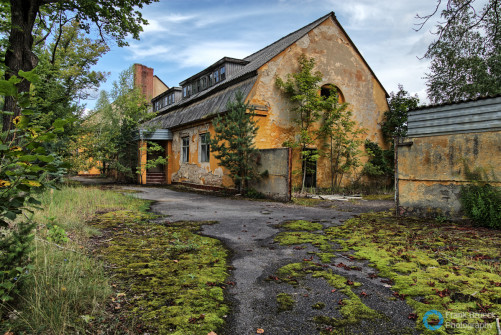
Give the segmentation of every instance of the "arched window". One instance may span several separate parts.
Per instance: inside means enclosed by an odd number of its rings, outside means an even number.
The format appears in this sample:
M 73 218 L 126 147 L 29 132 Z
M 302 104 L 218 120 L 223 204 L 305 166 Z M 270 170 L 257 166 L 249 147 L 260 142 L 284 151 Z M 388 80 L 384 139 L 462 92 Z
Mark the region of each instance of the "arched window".
M 326 84 L 321 87 L 320 95 L 326 98 L 330 97 L 331 93 L 335 91 L 337 92 L 338 98 L 338 102 L 340 103 L 344 103 L 345 101 L 344 96 L 342 92 L 337 86 L 330 84 Z

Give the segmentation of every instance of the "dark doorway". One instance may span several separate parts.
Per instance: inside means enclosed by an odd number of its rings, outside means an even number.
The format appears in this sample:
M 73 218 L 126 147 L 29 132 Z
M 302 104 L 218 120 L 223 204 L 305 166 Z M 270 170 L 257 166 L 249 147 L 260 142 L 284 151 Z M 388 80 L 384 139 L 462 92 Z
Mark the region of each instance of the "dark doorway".
M 305 156 L 303 162 L 303 176 L 306 168 L 305 181 L 305 187 L 310 188 L 316 188 L 317 167 L 317 163 L 316 159 L 311 158 L 318 153 L 316 149 L 307 149 L 304 154 Z

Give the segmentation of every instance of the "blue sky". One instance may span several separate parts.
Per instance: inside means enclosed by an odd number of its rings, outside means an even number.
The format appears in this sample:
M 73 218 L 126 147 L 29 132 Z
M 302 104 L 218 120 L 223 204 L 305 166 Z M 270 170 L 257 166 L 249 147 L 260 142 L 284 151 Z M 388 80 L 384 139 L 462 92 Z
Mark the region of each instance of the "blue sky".
M 397 91 L 399 82 L 412 94 L 417 93 L 422 100 L 426 99 L 425 75 L 429 61 L 417 59 L 425 54 L 427 45 L 435 38 L 430 32 L 434 27 L 432 22 L 419 32 L 414 31 L 416 14 L 429 14 L 434 8 L 437 0 L 377 0 L 354 0 L 350 1 L 330 0 L 255 0 L 251 1 L 217 0 L 162 0 L 142 9 L 143 14 L 150 24 L 144 28 L 139 40 L 129 40 L 130 46 L 122 48 L 111 46 L 111 51 L 100 60 L 94 69 L 110 72 L 107 82 L 102 85 L 101 89 L 109 90 L 121 71 L 134 63 L 139 63 L 154 68 L 154 73 L 170 87 L 174 86 L 225 56 L 237 58 L 243 58 L 328 13 L 334 11 L 339 21 L 382 83 L 388 92 Z M 96 101 L 88 100 L 87 108 L 92 109 Z

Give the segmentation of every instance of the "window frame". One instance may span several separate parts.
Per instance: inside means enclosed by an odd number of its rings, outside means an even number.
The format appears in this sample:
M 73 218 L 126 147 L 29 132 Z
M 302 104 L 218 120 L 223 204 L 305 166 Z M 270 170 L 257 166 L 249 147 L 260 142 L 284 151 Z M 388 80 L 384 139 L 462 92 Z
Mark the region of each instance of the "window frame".
M 201 163 L 205 163 L 210 162 L 210 145 L 209 141 L 210 137 L 210 132 L 205 132 L 207 133 L 203 133 L 199 134 L 200 152 L 200 161 Z
M 181 163 L 189 163 L 190 147 L 190 137 L 188 136 L 185 136 L 181 137 L 181 139 L 182 143 L 181 144 Z M 185 142 L 186 140 L 186 144 Z

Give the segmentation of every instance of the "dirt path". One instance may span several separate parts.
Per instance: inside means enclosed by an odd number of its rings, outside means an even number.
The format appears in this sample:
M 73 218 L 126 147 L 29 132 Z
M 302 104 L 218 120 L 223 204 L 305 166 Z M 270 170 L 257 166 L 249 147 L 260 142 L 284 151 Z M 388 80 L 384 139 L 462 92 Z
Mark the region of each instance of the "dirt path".
M 258 328 L 263 328 L 266 334 L 317 334 L 319 327 L 311 321 L 314 316 L 323 315 L 333 317 L 341 317 L 337 311 L 338 301 L 344 297 L 341 292 L 333 292 L 332 288 L 324 279 L 308 276 L 296 286 L 269 280 L 281 266 L 308 258 L 313 247 L 302 249 L 279 245 L 273 239 L 280 231 L 277 224 L 292 220 L 303 220 L 319 222 L 325 227 L 339 225 L 356 214 L 371 210 L 382 210 L 391 206 L 391 202 L 383 202 L 366 204 L 340 203 L 334 208 L 307 207 L 282 203 L 238 200 L 178 191 L 161 188 L 135 187 L 123 187 L 141 192 L 136 195 L 141 198 L 156 201 L 152 207 L 153 211 L 167 216 L 168 221 L 219 221 L 216 225 L 204 226 L 202 234 L 222 240 L 233 253 L 230 263 L 233 268 L 230 279 L 237 284 L 228 289 L 228 297 L 232 304 L 232 313 L 229 317 L 224 334 L 255 334 Z M 379 279 L 370 279 L 367 275 L 375 270 L 360 262 L 356 263 L 339 254 L 330 267 L 334 272 L 350 280 L 362 283 L 361 287 L 353 290 L 356 294 L 367 293 L 364 303 L 371 308 L 382 313 L 382 317 L 375 320 L 364 320 L 350 328 L 353 333 L 376 334 L 386 334 L 392 331 L 402 335 L 405 328 L 407 333 L 413 333 L 414 322 L 407 318 L 412 309 L 402 301 L 392 299 L 392 290 Z M 283 292 L 288 293 L 295 297 L 296 303 L 291 311 L 277 312 L 276 294 Z M 361 271 L 351 271 L 335 266 L 340 260 L 345 264 L 361 267 Z M 311 307 L 318 302 L 325 304 L 321 311 Z

